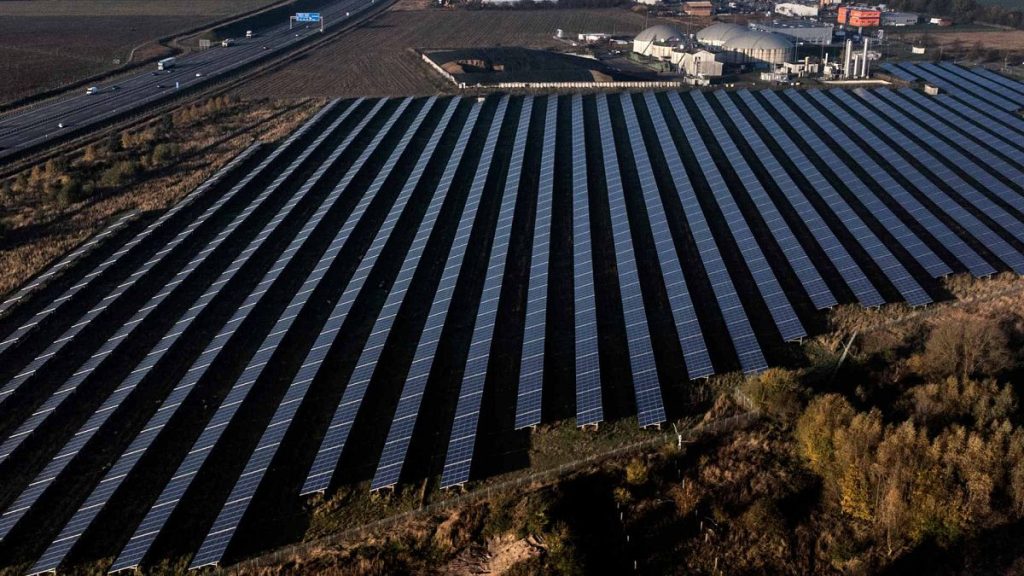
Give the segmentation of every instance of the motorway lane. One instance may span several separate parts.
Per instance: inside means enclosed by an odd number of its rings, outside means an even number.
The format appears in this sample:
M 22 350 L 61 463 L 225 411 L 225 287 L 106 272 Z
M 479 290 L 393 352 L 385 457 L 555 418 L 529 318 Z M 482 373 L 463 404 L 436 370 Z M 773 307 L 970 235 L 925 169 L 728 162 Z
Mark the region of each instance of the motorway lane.
M 291 46 L 310 35 L 319 33 L 319 24 L 296 24 L 292 31 L 286 21 L 278 25 L 260 30 L 254 30 L 256 37 L 251 39 L 239 38 L 229 48 L 216 47 L 177 58 L 176 66 L 168 71 L 155 73 L 155 65 L 132 76 L 104 84 L 97 84 L 101 92 L 91 95 L 81 94 L 61 101 L 44 104 L 4 118 L 0 122 L 0 160 L 24 148 L 34 146 L 60 136 L 66 131 L 89 126 L 171 95 L 176 91 L 175 83 L 181 89 L 205 83 L 227 72 L 236 70 L 258 59 Z M 327 27 L 336 26 L 370 8 L 375 0 L 338 0 L 320 9 Z

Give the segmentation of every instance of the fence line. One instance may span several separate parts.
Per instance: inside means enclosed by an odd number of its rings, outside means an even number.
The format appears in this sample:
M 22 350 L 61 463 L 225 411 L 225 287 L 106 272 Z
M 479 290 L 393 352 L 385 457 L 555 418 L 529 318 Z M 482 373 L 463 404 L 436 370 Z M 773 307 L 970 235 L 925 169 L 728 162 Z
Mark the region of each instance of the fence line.
M 341 543 L 357 537 L 362 537 L 405 521 L 427 516 L 476 501 L 488 499 L 497 493 L 502 493 L 523 485 L 558 478 L 596 463 L 627 454 L 641 452 L 654 446 L 675 440 L 677 435 L 671 432 L 662 432 L 651 438 L 630 444 L 500 483 L 476 489 L 451 497 L 441 499 L 423 507 L 387 517 L 314 540 L 293 544 L 235 564 L 222 572 L 237 574 L 247 569 L 255 569 L 261 566 L 276 564 L 312 548 Z M 717 419 L 681 431 L 677 438 L 682 442 L 693 443 L 706 436 L 711 437 L 727 431 L 737 430 L 748 425 L 761 415 L 756 409 L 745 413 Z M 752 400 L 737 391 L 739 403 L 752 407 Z

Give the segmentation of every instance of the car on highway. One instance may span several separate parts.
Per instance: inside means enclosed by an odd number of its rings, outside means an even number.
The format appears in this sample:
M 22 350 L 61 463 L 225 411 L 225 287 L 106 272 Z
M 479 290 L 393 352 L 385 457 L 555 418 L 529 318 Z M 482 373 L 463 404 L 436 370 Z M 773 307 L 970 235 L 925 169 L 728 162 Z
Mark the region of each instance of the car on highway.
M 99 88 L 96 86 L 92 86 L 88 88 L 87 87 L 86 93 L 87 95 L 91 95 L 95 94 L 99 92 Z
M 196 72 L 195 75 L 195 77 L 202 77 L 202 72 Z

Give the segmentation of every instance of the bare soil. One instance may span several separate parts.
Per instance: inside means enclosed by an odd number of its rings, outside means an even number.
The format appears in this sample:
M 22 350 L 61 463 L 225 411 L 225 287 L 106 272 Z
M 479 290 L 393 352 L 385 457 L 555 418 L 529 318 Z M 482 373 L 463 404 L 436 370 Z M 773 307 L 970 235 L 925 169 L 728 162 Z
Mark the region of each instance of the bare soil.
M 624 9 L 540 10 L 453 10 L 437 8 L 417 9 L 419 0 L 403 0 L 382 16 L 297 59 L 294 63 L 274 73 L 252 81 L 237 93 L 247 97 L 303 97 L 316 96 L 339 97 L 422 95 L 454 91 L 455 87 L 430 70 L 414 49 L 431 50 L 465 48 L 514 46 L 539 49 L 557 48 L 566 49 L 570 46 L 554 38 L 556 29 L 562 28 L 567 34 L 598 31 L 627 35 L 635 34 L 644 28 L 645 17 Z

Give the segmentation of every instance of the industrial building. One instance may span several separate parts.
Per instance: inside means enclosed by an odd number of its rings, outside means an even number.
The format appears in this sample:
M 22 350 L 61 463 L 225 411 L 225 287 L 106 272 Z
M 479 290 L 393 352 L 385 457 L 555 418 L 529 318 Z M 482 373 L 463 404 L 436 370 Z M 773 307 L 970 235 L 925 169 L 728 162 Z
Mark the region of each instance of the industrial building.
M 888 11 L 881 14 L 881 26 L 893 26 L 897 27 L 904 26 L 912 26 L 917 24 L 920 19 L 919 15 L 915 13 Z
M 794 17 L 807 18 L 816 18 L 819 13 L 819 6 L 816 4 L 810 4 L 790 2 L 783 2 L 774 4 L 774 12 L 778 14 Z
M 706 78 L 716 78 L 723 75 L 723 62 L 719 60 L 720 53 L 716 53 L 700 48 L 675 48 L 672 53 L 669 60 L 681 71 L 690 76 Z
M 837 23 L 857 27 L 876 27 L 881 25 L 882 12 L 879 8 L 863 6 L 840 6 L 837 15 Z
M 714 11 L 712 2 L 708 0 L 695 0 L 695 1 L 682 2 L 682 11 L 687 15 L 691 16 L 708 17 L 712 16 Z
M 753 22 L 749 25 L 752 30 L 777 34 L 787 37 L 797 42 L 818 45 L 827 45 L 832 42 L 834 26 L 830 24 L 805 20 L 785 19 L 779 19 L 769 22 Z
M 672 50 L 682 42 L 686 35 L 678 29 L 668 25 L 657 25 L 648 28 L 636 35 L 633 42 L 633 52 L 639 54 L 665 60 L 669 60 Z
M 698 32 L 696 36 L 697 42 L 704 47 L 719 48 L 719 60 L 727 64 L 742 64 L 763 67 L 783 64 L 791 59 L 793 52 L 793 43 L 785 37 L 774 33 L 754 30 L 740 25 L 718 22 Z

